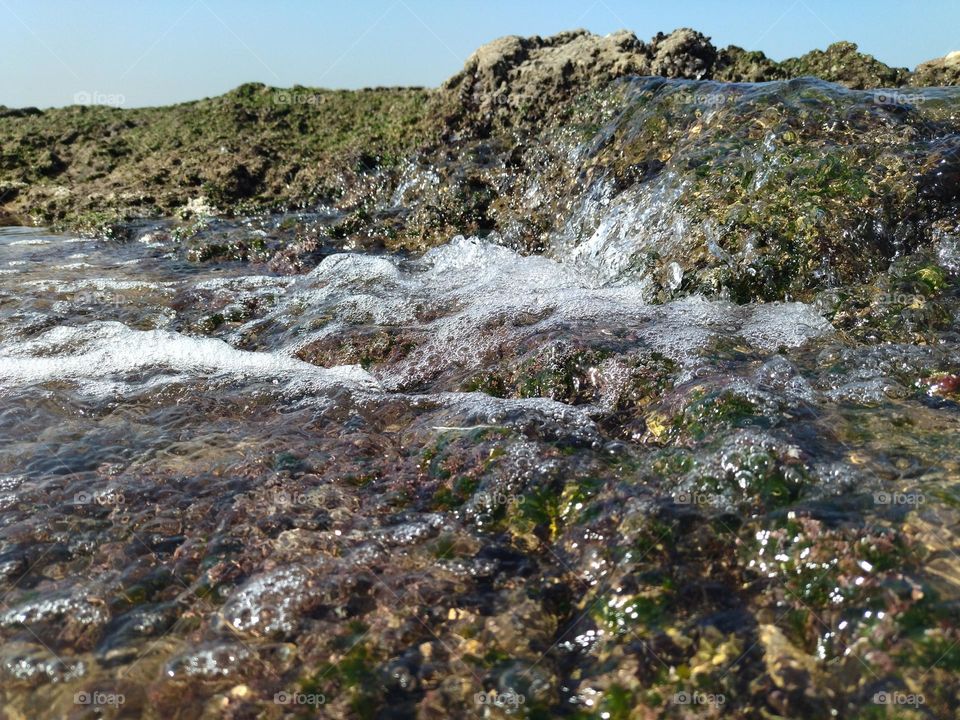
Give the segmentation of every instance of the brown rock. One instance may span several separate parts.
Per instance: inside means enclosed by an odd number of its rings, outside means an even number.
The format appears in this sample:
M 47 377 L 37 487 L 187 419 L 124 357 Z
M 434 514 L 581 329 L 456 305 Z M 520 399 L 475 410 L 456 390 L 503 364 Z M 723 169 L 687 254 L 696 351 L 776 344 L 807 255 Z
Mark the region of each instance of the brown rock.
M 941 58 L 930 60 L 921 64 L 917 67 L 911 80 L 911 84 L 918 87 L 935 86 L 951 86 L 960 84 L 960 51 L 954 51 Z

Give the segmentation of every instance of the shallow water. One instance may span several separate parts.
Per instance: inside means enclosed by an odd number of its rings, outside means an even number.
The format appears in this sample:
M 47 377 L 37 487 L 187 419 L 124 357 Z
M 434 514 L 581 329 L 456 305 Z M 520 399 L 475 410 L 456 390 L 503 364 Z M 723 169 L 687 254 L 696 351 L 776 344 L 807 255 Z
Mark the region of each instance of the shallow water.
M 283 278 L 246 263 L 189 263 L 176 245 L 147 230 L 125 244 L 2 228 L 0 235 L 0 577 L 0 671 L 8 716 L 247 717 L 454 714 L 618 713 L 631 684 L 646 688 L 643 701 L 669 715 L 686 712 L 682 692 L 702 693 L 707 714 L 734 705 L 746 716 L 759 693 L 798 713 L 836 709 L 844 718 L 881 691 L 912 691 L 938 713 L 956 686 L 954 611 L 960 572 L 957 555 L 958 406 L 924 378 L 958 367 L 957 344 L 861 346 L 836 331 L 816 307 L 796 302 L 743 306 L 693 297 L 661 305 L 646 304 L 642 282 L 602 281 L 562 258 L 524 257 L 487 240 L 458 238 L 418 259 L 345 253 L 332 255 L 307 275 Z
M 802 178 L 805 163 L 823 173 L 823 197 L 855 185 L 831 152 L 852 148 L 860 122 L 884 142 L 857 146 L 880 183 L 894 155 L 927 169 L 920 179 L 947 203 L 954 158 L 930 152 L 949 139 L 956 90 L 929 91 L 922 109 L 878 107 L 866 96 L 810 80 L 752 86 L 636 80 L 593 138 L 570 140 L 568 162 L 585 164 L 618 136 L 624 148 L 664 118 L 684 126 L 675 160 L 643 180 L 617 188 L 610 173 L 581 186 L 565 208 L 538 177 L 523 178 L 525 211 L 564 217 L 534 256 L 513 236 L 456 237 L 420 256 L 386 252 L 361 237 L 335 239 L 336 212 L 200 222 L 183 234 L 166 222 L 138 224 L 125 242 L 70 237 L 24 228 L 0 228 L 0 696 L 7 717 L 535 717 L 952 717 L 960 696 L 958 515 L 960 504 L 960 356 L 957 234 L 942 222 L 929 232 L 932 256 L 914 257 L 895 217 L 852 237 L 812 273 L 826 290 L 791 301 L 741 304 L 688 292 L 730 272 L 748 296 L 790 297 L 774 271 L 769 286 L 749 280 L 771 270 L 752 238 L 737 247 L 719 226 L 701 223 L 684 196 L 710 205 L 730 170 L 761 206 L 771 177 Z M 896 245 L 874 283 L 841 284 L 843 252 L 877 238 Z M 392 204 L 425 204 L 445 169 L 409 167 L 398 184 Z M 830 112 L 845 119 L 819 128 L 841 135 L 793 157 L 782 149 L 793 119 L 810 135 Z M 712 93 L 705 108 L 683 99 L 691 86 Z M 824 198 L 797 190 L 795 200 L 817 207 Z M 685 260 L 706 248 L 701 267 Z

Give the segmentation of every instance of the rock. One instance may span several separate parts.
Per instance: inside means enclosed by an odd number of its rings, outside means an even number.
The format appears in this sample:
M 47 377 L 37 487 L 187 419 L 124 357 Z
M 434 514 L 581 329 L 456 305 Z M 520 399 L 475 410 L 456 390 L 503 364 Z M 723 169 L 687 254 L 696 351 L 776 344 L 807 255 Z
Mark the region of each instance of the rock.
M 675 78 L 699 79 L 710 77 L 717 58 L 717 50 L 703 34 L 687 28 L 681 28 L 669 34 L 660 33 L 648 44 L 641 42 L 631 31 L 623 30 L 602 37 L 583 30 L 572 31 L 545 38 L 538 37 L 524 38 L 513 36 L 499 39 L 478 49 L 468 60 L 463 71 L 449 80 L 441 89 L 445 94 L 455 93 L 460 116 L 474 114 L 482 123 L 497 118 L 514 123 L 520 119 L 543 115 L 558 102 L 622 76 L 652 74 Z
M 877 60 L 873 56 L 860 53 L 856 44 L 848 42 L 838 42 L 829 46 L 825 51 L 815 50 L 800 57 L 784 61 L 781 65 L 786 77 L 793 78 L 811 76 L 838 83 L 853 89 L 860 89 L 882 87 L 898 87 L 904 85 L 909 78 L 909 71 L 905 68 L 892 68 Z
M 937 143 L 931 148 L 931 152 L 925 160 L 922 172 L 917 175 L 917 184 L 918 194 L 925 199 L 942 203 L 950 203 L 957 200 L 960 195 L 960 138 L 953 136 Z
M 7 631 L 27 627 L 30 634 L 50 644 L 67 641 L 83 646 L 87 645 L 109 621 L 110 614 L 103 599 L 88 594 L 83 586 L 50 593 L 27 599 L 18 604 L 10 603 L 0 615 L 0 627 Z
M 630 75 L 659 75 L 670 78 L 757 82 L 813 75 L 854 88 L 957 82 L 957 54 L 921 65 L 915 76 L 858 52 L 856 45 L 844 42 L 781 63 L 734 46 L 718 51 L 702 33 L 682 28 L 644 42 L 626 29 L 602 37 L 580 29 L 546 37 L 504 37 L 476 50 L 461 71 L 436 91 L 392 89 L 340 92 L 296 88 L 282 91 L 251 83 L 221 97 L 165 108 L 120 110 L 92 106 L 49 110 L 0 108 L 0 139 L 7 150 L 0 160 L 0 200 L 8 223 L 13 215 L 85 233 L 118 237 L 117 222 L 131 218 L 182 215 L 184 219 L 270 208 L 300 208 L 332 203 L 348 217 L 364 217 L 339 239 L 418 251 L 448 239 L 455 232 L 481 235 L 508 230 L 527 236 L 522 244 L 542 248 L 547 223 L 563 208 L 544 206 L 535 212 L 508 198 L 513 180 L 499 169 L 516 169 L 524 154 L 523 141 L 502 132 L 535 133 L 557 119 L 569 130 L 610 119 L 609 114 L 570 122 L 578 97 Z M 471 141 L 496 138 L 480 172 L 444 172 L 435 158 L 428 158 L 441 182 L 400 194 L 403 163 L 423 161 L 422 148 L 450 153 L 455 146 L 435 144 L 442 139 Z M 661 153 L 636 159 L 629 172 L 653 179 L 665 163 Z M 542 153 L 532 162 L 538 174 L 556 173 L 556 164 Z M 280 256 L 276 263 L 303 272 L 309 264 Z M 796 128 L 784 132 L 784 138 L 799 138 Z M 183 208 L 190 197 L 205 202 Z M 152 149 L 144 154 L 132 150 L 147 146 Z M 65 197 L 57 187 L 71 188 Z
M 463 70 L 444 84 L 441 89 L 458 108 L 460 114 L 476 114 L 482 121 L 494 117 L 526 116 L 543 112 L 561 96 L 568 97 L 570 93 L 597 86 L 617 77 L 630 74 L 646 74 L 650 72 L 650 49 L 626 29 L 606 36 L 595 35 L 584 30 L 576 30 L 545 38 L 538 36 L 527 38 L 511 36 L 498 39 L 478 49 L 468 60 Z M 674 50 L 674 45 L 664 49 L 664 63 Z
M 141 606 L 114 620 L 104 629 L 104 636 L 95 649 L 95 656 L 102 665 L 112 665 L 129 662 L 138 655 L 146 638 L 155 637 L 167 631 L 176 620 L 178 607 L 175 603 L 160 604 Z
M 717 59 L 717 50 L 703 34 L 688 28 L 681 28 L 668 35 L 658 34 L 651 43 L 653 54 L 651 65 L 651 74 L 674 78 L 702 79 L 710 77 Z
M 764 53 L 757 51 L 748 51 L 736 46 L 730 46 L 718 52 L 714 66 L 713 79 L 725 82 L 765 82 L 784 78 L 785 74 L 778 63 L 766 57 Z
M 918 87 L 937 86 L 954 86 L 960 84 L 960 51 L 954 51 L 941 58 L 933 59 L 918 65 L 911 79 L 911 85 Z
M 0 651 L 0 677 L 4 677 L 4 684 L 24 683 L 30 685 L 41 685 L 47 683 L 63 683 L 83 677 L 87 671 L 86 663 L 82 660 L 71 663 L 41 645 L 27 642 L 10 642 L 4 643 Z
M 320 601 L 312 582 L 312 573 L 304 567 L 288 566 L 256 576 L 231 596 L 216 617 L 215 625 L 230 632 L 246 635 L 270 637 L 283 637 L 293 633 L 306 613 Z
M 25 184 L 21 182 L 2 182 L 0 185 L 0 205 L 10 202 L 16 199 Z
M 181 211 L 181 215 L 186 218 L 194 217 L 201 218 L 218 215 L 219 210 L 212 205 L 208 198 L 201 196 L 199 197 L 191 198 Z
M 61 174 L 67 169 L 67 163 L 52 149 L 46 152 L 37 165 L 36 170 L 42 176 L 51 178 Z
M 768 625 L 759 626 L 760 641 L 765 651 L 764 658 L 767 670 L 774 682 L 779 688 L 789 690 L 804 687 L 809 681 L 810 676 L 816 672 L 816 662 L 813 657 L 804 653 L 793 645 L 776 625 Z
M 239 643 L 212 643 L 188 650 L 170 660 L 165 667 L 165 675 L 170 678 L 180 679 L 191 678 L 206 680 L 215 680 L 240 674 L 256 660 L 256 654 L 248 647 Z
M 5 106 L 0 106 L 0 118 L 18 118 L 42 115 L 44 112 L 35 107 L 17 108 L 8 108 Z

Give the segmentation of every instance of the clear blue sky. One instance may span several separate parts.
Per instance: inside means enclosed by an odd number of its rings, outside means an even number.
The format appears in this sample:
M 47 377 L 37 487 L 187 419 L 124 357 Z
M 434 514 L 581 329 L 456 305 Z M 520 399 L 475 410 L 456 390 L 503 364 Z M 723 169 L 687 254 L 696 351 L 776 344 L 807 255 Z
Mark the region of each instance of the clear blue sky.
M 686 25 L 710 35 L 717 46 L 736 44 L 781 60 L 846 38 L 889 64 L 911 67 L 960 47 L 960 0 L 744 0 L 738 3 L 709 0 L 260 0 L 0 0 L 0 105 L 49 107 L 71 104 L 77 93 L 123 96 L 126 106 L 163 104 L 219 94 L 249 80 L 285 87 L 296 84 L 341 88 L 381 85 L 436 85 L 458 70 L 473 49 L 503 34 L 549 34 L 581 26 L 603 35 L 626 26 L 642 39 Z

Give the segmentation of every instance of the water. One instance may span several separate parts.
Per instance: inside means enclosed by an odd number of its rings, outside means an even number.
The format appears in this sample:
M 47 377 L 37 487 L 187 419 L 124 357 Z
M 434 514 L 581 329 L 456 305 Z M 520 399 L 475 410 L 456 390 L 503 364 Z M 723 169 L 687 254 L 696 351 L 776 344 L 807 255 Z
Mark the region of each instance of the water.
M 0 228 L 0 692 L 7 717 L 395 717 L 518 716 L 623 717 L 638 702 L 669 718 L 687 711 L 683 693 L 699 693 L 705 713 L 755 716 L 757 706 L 785 716 L 852 717 L 882 692 L 923 695 L 923 708 L 942 718 L 952 711 L 960 663 L 956 618 L 958 591 L 958 340 L 948 329 L 927 343 L 870 341 L 830 319 L 829 302 L 739 304 L 695 295 L 653 305 L 652 280 L 633 263 L 639 252 L 681 241 L 693 225 L 670 203 L 686 186 L 670 174 L 617 200 L 598 182 L 541 256 L 523 255 L 492 238 L 456 237 L 422 256 L 328 251 L 314 269 L 299 275 L 279 275 L 268 262 L 192 261 L 190 249 L 158 225 L 140 227 L 129 242 L 84 239 L 21 228 Z M 288 217 L 237 221 L 230 233 L 272 239 Z M 684 270 L 667 264 L 660 286 L 680 288 Z
M 276 692 L 322 692 L 326 713 L 347 712 L 358 697 L 400 697 L 398 713 L 458 676 L 475 692 L 513 691 L 542 706 L 561 701 L 587 710 L 605 701 L 597 662 L 631 643 L 685 633 L 700 650 L 719 642 L 726 678 L 752 670 L 748 639 L 781 626 L 794 592 L 814 624 L 783 641 L 820 673 L 849 656 L 860 632 L 882 632 L 866 614 L 884 606 L 888 583 L 927 583 L 949 597 L 955 584 L 956 408 L 919 397 L 910 376 L 956 362 L 956 346 L 866 348 L 846 343 L 813 306 L 793 302 L 741 306 L 694 297 L 661 305 L 646 304 L 639 283 L 601 283 L 552 258 L 523 256 L 485 240 L 457 238 L 420 259 L 337 253 L 300 278 L 274 276 L 240 263 L 189 264 L 171 244 L 133 241 L 125 245 L 7 228 L 0 235 L 3 292 L 0 355 L 0 455 L 4 645 L 0 666 L 7 705 L 27 718 L 51 704 L 72 713 L 76 693 L 124 702 L 104 709 L 134 716 L 197 717 L 220 706 L 273 705 Z M 848 543 L 880 542 L 875 534 L 892 533 L 889 565 L 860 558 Z M 897 554 L 904 535 L 929 558 L 922 568 Z M 673 668 L 654 681 L 670 688 L 692 685 Z M 846 554 L 858 563 L 856 579 L 840 568 Z M 877 504 L 878 492 L 905 504 Z

